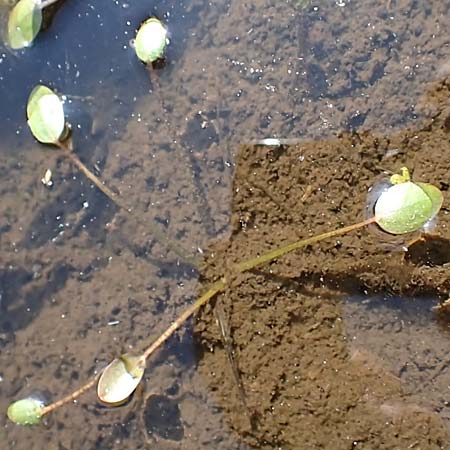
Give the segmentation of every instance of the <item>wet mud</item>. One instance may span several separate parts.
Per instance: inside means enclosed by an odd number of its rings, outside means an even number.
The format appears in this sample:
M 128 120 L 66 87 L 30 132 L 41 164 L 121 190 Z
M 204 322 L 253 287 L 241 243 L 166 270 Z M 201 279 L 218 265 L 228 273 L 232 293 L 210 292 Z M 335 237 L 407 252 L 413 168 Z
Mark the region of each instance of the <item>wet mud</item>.
M 444 80 L 428 93 L 438 107 L 436 114 L 419 129 L 406 130 L 388 136 L 365 132 L 343 133 L 331 139 L 286 146 L 243 146 L 238 157 L 233 190 L 231 239 L 213 247 L 202 271 L 205 286 L 222 274 L 230 276 L 223 268 L 291 242 L 363 220 L 370 211 L 370 188 L 404 166 L 410 168 L 414 179 L 434 183 L 443 190 L 445 201 L 433 234 L 411 243 L 416 236 L 394 239 L 373 226 L 319 243 L 289 254 L 272 263 L 235 276 L 219 298 L 226 312 L 231 330 L 235 357 L 246 394 L 246 410 L 234 380 L 213 311 L 214 303 L 209 304 L 197 319 L 195 330 L 204 350 L 198 370 L 225 412 L 228 422 L 246 443 L 257 448 L 310 449 L 386 449 L 409 448 L 434 449 L 447 448 L 450 429 L 448 417 L 448 358 L 444 352 L 450 348 L 448 321 L 440 320 L 440 333 L 430 334 L 428 327 L 436 325 L 441 313 L 431 311 L 438 301 L 447 300 L 450 289 L 450 245 L 448 203 L 449 106 L 450 80 Z
M 449 115 L 447 76 L 449 72 L 448 21 L 450 2 L 385 1 L 327 2 L 255 0 L 222 2 L 186 1 L 161 2 L 65 2 L 48 30 L 37 38 L 34 46 L 17 55 L 1 49 L 2 110 L 0 160 L 0 410 L 4 412 L 12 400 L 34 394 L 52 401 L 79 387 L 121 352 L 138 351 L 162 332 L 227 264 L 299 238 L 363 219 L 368 186 L 407 163 L 415 178 L 435 183 L 447 194 Z M 373 228 L 332 240 L 240 277 L 220 300 L 227 320 L 251 420 L 246 417 L 218 333 L 216 304 L 211 304 L 194 324 L 190 321 L 150 362 L 142 387 L 127 405 L 114 409 L 101 406 L 92 392 L 50 415 L 40 428 L 19 428 L 0 415 L 0 441 L 14 450 L 69 449 L 243 450 L 250 448 L 374 448 L 444 448 L 448 440 L 448 345 L 445 320 L 438 325 L 429 308 L 446 297 L 449 286 L 446 268 L 448 259 L 447 210 L 442 210 L 436 230 L 440 236 L 416 245 L 404 256 L 399 242 L 385 242 Z M 38 82 L 48 83 L 58 91 L 75 97 L 68 114 L 73 122 L 76 154 L 128 205 L 132 215 L 118 209 L 53 150 L 35 143 L 27 128 L 23 111 L 29 91 Z M 157 71 L 158 87 L 128 46 L 137 25 L 152 13 L 167 21 L 171 36 L 165 66 Z M 306 140 L 296 146 L 267 149 L 239 145 L 268 137 Z M 153 235 L 154 226 L 189 257 L 184 262 Z M 387 296 L 419 296 L 408 309 Z M 47 168 L 52 168 L 54 186 L 49 190 L 39 182 Z M 200 272 L 191 259 L 201 259 L 203 253 L 209 255 Z M 233 195 L 233 213 L 230 220 L 230 200 Z M 355 132 L 334 137 L 342 130 Z

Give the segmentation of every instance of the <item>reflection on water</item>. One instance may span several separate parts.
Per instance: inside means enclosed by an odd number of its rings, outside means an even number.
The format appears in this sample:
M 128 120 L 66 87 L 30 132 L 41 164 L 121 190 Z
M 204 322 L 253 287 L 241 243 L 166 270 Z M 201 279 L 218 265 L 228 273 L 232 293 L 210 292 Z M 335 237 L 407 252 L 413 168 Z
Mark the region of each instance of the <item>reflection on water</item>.
M 138 348 L 161 331 L 197 293 L 196 267 L 182 263 L 154 238 L 146 224 L 157 224 L 169 239 L 189 254 L 198 256 L 213 238 L 227 236 L 234 149 L 238 143 L 270 138 L 322 137 L 343 129 L 398 127 L 416 118 L 416 101 L 442 61 L 448 61 L 446 25 L 447 2 L 419 6 L 414 0 L 402 2 L 330 2 L 326 4 L 290 1 L 210 2 L 204 1 L 102 1 L 64 1 L 48 29 L 40 33 L 33 47 L 15 53 L 0 47 L 0 160 L 0 246 L 0 341 L 1 353 L 0 410 L 4 410 L 10 400 L 38 388 L 51 390 L 55 398 L 76 387 L 123 349 Z M 240 447 L 226 430 L 219 413 L 195 373 L 195 356 L 182 337 L 172 341 L 166 354 L 149 371 L 146 390 L 163 395 L 179 380 L 181 388 L 160 409 L 171 409 L 180 415 L 174 432 L 158 434 L 170 442 L 183 435 L 183 448 L 227 449 Z M 47 429 L 19 430 L 7 423 L 8 442 L 16 448 L 43 448 L 42 441 L 63 448 L 120 448 L 124 441 L 141 442 L 142 409 L 104 411 L 91 396 L 82 407 L 75 406 L 55 415 Z M 35 143 L 26 126 L 24 108 L 30 91 L 38 83 L 43 83 L 68 96 L 67 113 L 73 127 L 75 151 L 92 170 L 122 197 L 139 222 L 122 213 L 53 150 Z M 158 82 L 153 82 L 129 45 L 141 20 L 155 14 L 168 24 L 170 36 L 166 65 L 156 73 Z M 47 169 L 52 169 L 54 185 L 50 190 L 39 182 Z M 178 358 L 176 352 L 180 347 L 192 357 Z

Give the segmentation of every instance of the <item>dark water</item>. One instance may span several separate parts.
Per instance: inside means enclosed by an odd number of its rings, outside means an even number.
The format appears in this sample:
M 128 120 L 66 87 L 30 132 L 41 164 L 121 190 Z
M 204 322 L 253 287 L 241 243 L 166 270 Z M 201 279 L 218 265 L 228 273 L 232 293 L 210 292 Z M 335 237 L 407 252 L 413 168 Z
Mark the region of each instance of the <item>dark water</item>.
M 47 30 L 40 33 L 32 47 L 16 52 L 0 47 L 0 191 L 1 195 L 0 230 L 0 407 L 3 412 L 11 401 L 37 390 L 47 391 L 53 400 L 75 389 L 120 352 L 142 348 L 151 337 L 161 332 L 197 294 L 196 267 L 179 259 L 153 236 L 154 225 L 189 256 L 199 256 L 212 239 L 227 237 L 234 152 L 239 143 L 266 138 L 321 138 L 345 129 L 390 129 L 414 122 L 428 111 L 416 105 L 425 83 L 448 72 L 449 51 L 446 30 L 450 2 L 331 2 L 327 4 L 292 1 L 210 2 L 202 1 L 70 1 L 62 2 Z M 133 399 L 133 407 L 109 411 L 97 404 L 94 394 L 52 416 L 45 428 L 22 430 L 3 420 L 2 440 L 11 448 L 93 448 L 139 448 L 159 442 L 168 448 L 243 448 L 224 423 L 216 405 L 195 374 L 196 350 L 189 332 L 173 339 L 151 365 L 143 394 Z M 66 112 L 73 127 L 74 147 L 81 159 L 124 200 L 140 221 L 135 221 L 119 210 L 54 150 L 35 143 L 26 125 L 25 106 L 30 90 L 40 82 L 69 97 Z M 153 14 L 166 22 L 170 35 L 166 65 L 157 72 L 158 87 L 129 45 L 141 21 Z M 47 189 L 39 181 L 48 167 L 53 171 L 54 188 Z

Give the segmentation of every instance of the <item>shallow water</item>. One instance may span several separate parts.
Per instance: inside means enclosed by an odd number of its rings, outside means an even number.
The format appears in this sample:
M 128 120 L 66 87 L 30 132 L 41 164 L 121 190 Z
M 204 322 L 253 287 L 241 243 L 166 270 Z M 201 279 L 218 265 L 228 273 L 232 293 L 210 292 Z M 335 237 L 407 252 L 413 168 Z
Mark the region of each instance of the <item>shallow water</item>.
M 359 358 L 398 379 L 402 384 L 405 394 L 403 407 L 414 407 L 439 413 L 449 425 L 449 402 L 448 391 L 450 384 L 450 375 L 448 357 L 450 345 L 450 337 L 448 324 L 440 323 L 431 308 L 439 303 L 430 298 L 401 298 L 388 296 L 386 297 L 364 297 L 354 298 L 343 304 L 343 318 L 347 333 L 347 339 L 355 360 Z
M 157 227 L 188 256 L 200 256 L 213 240 L 228 237 L 234 159 L 238 144 L 266 138 L 298 139 L 303 138 L 325 139 L 342 130 L 373 130 L 388 132 L 416 124 L 436 111 L 423 97 L 424 84 L 447 76 L 450 53 L 447 28 L 450 4 L 411 1 L 315 2 L 288 1 L 208 2 L 203 0 L 107 2 L 66 1 L 61 5 L 47 31 L 40 33 L 33 47 L 16 53 L 0 47 L 0 161 L 0 314 L 0 408 L 4 411 L 11 400 L 39 389 L 57 398 L 76 388 L 120 352 L 139 349 L 167 326 L 197 294 L 197 271 L 155 240 L 150 228 Z M 53 415 L 45 428 L 20 430 L 4 420 L 3 432 L 10 448 L 43 448 L 44 442 L 54 448 L 143 448 L 157 443 L 162 448 L 246 448 L 225 423 L 219 408 L 195 370 L 199 355 L 188 327 L 153 360 L 145 382 L 145 393 L 133 400 L 132 406 L 109 411 L 99 405 L 92 394 Z M 138 221 L 120 211 L 54 150 L 35 143 L 27 128 L 24 110 L 29 91 L 40 82 L 69 97 L 68 116 L 73 126 L 75 151 L 112 189 L 119 193 Z M 157 87 L 128 44 L 141 20 L 154 13 L 169 26 L 170 38 L 165 67 L 157 71 Z M 54 187 L 48 190 L 40 181 L 47 167 L 53 170 Z M 159 414 L 170 419 L 152 428 L 146 422 Z M 434 407 L 443 408 L 440 397 Z

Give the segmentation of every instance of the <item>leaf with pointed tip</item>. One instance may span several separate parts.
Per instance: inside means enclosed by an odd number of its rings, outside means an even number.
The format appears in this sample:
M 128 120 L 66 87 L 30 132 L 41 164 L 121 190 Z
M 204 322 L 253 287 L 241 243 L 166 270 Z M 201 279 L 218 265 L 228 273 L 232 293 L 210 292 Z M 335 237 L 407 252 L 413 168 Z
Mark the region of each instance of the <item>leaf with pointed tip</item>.
M 45 86 L 39 85 L 31 93 L 28 101 L 27 108 L 28 124 L 35 138 L 42 143 L 56 144 L 59 140 L 64 132 L 65 128 L 65 121 L 63 105 L 62 101 L 55 93 Z
M 13 49 L 19 49 L 30 46 L 41 28 L 42 22 L 42 14 L 39 2 L 38 0 L 20 0 L 14 7 L 9 14 L 7 32 L 7 39 L 9 46 Z

